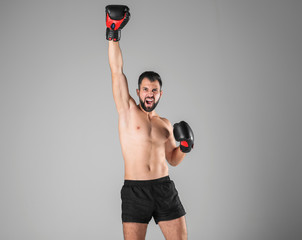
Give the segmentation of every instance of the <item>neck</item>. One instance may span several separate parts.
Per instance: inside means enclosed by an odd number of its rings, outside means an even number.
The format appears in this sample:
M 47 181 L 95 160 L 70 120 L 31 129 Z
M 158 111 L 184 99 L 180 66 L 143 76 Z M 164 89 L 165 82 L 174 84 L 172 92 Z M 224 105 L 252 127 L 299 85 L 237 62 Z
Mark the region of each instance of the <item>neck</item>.
M 142 112 L 146 114 L 148 117 L 152 117 L 157 116 L 156 112 L 154 111 L 156 110 L 154 110 L 150 112 L 146 112 L 142 107 L 140 103 L 139 105 L 138 105 Z

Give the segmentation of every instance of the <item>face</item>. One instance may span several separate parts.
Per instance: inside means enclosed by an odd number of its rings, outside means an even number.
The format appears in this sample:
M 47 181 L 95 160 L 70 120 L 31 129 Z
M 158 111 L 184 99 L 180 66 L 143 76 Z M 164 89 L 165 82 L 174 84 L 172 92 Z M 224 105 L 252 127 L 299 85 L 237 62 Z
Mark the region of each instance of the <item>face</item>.
M 154 110 L 158 103 L 163 92 L 161 91 L 160 90 L 160 85 L 158 81 L 151 82 L 148 78 L 144 78 L 141 83 L 140 88 L 140 90 L 137 89 L 137 94 L 139 98 L 141 106 L 146 112 L 150 112 Z

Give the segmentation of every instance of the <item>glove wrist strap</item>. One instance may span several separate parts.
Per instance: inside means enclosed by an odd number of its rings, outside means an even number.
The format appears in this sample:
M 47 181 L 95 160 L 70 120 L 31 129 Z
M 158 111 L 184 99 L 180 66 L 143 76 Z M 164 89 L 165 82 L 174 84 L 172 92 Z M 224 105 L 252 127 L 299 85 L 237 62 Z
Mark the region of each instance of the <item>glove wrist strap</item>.
M 181 144 L 180 146 L 180 150 L 185 153 L 187 153 L 191 151 L 191 148 L 182 146 Z
M 106 39 L 110 41 L 113 40 L 115 42 L 119 41 L 121 36 L 121 31 L 120 29 L 116 30 L 112 30 L 108 28 L 106 30 Z

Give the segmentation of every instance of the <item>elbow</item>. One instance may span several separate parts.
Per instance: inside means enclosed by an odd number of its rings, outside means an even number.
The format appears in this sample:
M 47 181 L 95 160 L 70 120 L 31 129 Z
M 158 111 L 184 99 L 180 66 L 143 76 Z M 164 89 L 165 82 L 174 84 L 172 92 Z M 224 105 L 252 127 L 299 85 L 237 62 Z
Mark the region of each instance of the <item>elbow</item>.
M 175 161 L 171 161 L 173 160 L 171 158 L 168 162 L 171 166 L 175 167 L 179 164 Z
M 172 153 L 168 155 L 167 160 L 170 165 L 174 167 L 176 167 L 178 164 L 178 162 L 176 161 L 174 153 L 175 149 L 172 150 L 174 151 L 170 152 Z
M 176 164 L 169 162 L 170 166 L 174 167 L 178 166 Z

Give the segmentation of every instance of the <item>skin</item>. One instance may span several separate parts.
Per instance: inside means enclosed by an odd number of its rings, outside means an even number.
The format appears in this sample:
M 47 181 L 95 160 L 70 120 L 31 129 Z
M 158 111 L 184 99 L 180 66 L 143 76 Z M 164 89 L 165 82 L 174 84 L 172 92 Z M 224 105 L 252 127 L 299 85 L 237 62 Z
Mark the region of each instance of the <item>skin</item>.
M 119 136 L 125 168 L 124 179 L 131 180 L 147 180 L 159 178 L 169 175 L 168 170 L 168 163 L 172 166 L 176 166 L 185 158 L 185 153 L 181 152 L 179 146 L 177 148 L 173 134 L 173 128 L 168 119 L 159 116 L 154 109 L 151 111 L 145 111 L 141 102 L 144 104 L 147 97 L 154 98 L 153 104 L 158 103 L 163 94 L 158 81 L 151 82 L 148 78 L 143 78 L 140 89 L 135 90 L 140 101 L 138 105 L 135 101 L 129 94 L 127 79 L 122 69 L 123 65 L 121 50 L 118 42 L 109 41 L 109 62 L 111 70 L 113 95 L 118 113 L 119 119 L 118 125 L 119 129 Z M 187 239 L 187 232 L 185 216 L 169 221 L 160 221 L 159 225 L 166 239 L 170 240 Z M 137 223 L 128 223 L 123 223 L 124 239 L 145 239 L 147 224 Z

